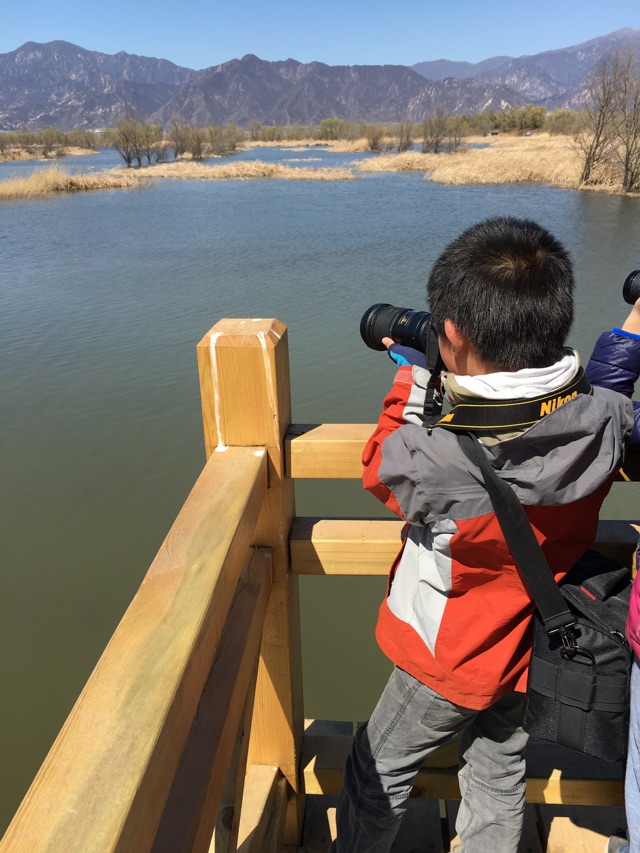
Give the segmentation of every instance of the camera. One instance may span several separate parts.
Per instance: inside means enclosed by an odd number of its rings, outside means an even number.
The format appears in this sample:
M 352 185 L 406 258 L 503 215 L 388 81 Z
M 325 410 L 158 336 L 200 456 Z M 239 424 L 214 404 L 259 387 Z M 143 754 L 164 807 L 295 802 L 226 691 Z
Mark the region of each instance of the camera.
M 640 268 L 630 273 L 625 280 L 623 287 L 623 297 L 626 302 L 632 305 L 635 303 L 640 296 Z
M 396 306 L 386 303 L 376 303 L 365 311 L 360 322 L 360 333 L 363 341 L 369 348 L 382 351 L 386 349 L 381 339 L 387 337 L 404 346 L 410 347 L 425 353 L 428 368 L 432 369 L 436 362 L 439 352 L 438 338 L 431 321 L 431 313 Z M 638 283 L 640 287 L 640 276 Z

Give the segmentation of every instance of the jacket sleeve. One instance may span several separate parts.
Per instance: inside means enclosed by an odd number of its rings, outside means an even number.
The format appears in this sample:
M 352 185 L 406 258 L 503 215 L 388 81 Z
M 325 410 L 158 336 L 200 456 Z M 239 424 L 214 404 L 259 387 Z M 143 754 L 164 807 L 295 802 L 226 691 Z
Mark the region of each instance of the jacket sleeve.
M 628 335 L 620 330 L 616 329 L 601 334 L 597 341 L 585 372 L 592 385 L 608 388 L 631 398 L 640 373 L 640 337 Z M 640 404 L 634 402 L 634 424 L 630 446 L 635 450 L 640 450 Z
M 418 366 L 401 366 L 396 373 L 392 387 L 384 400 L 383 407 L 376 429 L 364 448 L 362 460 L 364 468 L 363 477 L 363 486 L 395 513 L 405 520 L 406 516 L 392 490 L 380 480 L 379 471 L 383 456 L 383 447 L 386 440 L 402 426 L 409 423 L 421 425 L 424 419 L 423 411 L 426 388 L 429 378 L 429 371 Z M 407 481 L 412 480 L 412 472 L 408 469 L 398 473 L 399 477 Z

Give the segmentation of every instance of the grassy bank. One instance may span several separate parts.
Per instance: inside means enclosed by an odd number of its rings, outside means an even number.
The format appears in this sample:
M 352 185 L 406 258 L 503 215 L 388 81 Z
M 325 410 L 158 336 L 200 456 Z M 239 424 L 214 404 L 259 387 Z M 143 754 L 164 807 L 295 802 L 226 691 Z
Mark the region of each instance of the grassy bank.
M 571 189 L 585 189 L 580 183 L 582 167 L 582 155 L 572 138 L 541 133 L 529 137 L 507 136 L 470 138 L 467 142 L 490 143 L 487 148 L 473 148 L 465 147 L 452 154 L 424 154 L 416 152 L 388 155 L 355 162 L 351 165 L 362 172 L 400 172 L 413 171 L 424 172 L 429 180 L 444 184 L 459 185 L 534 183 L 542 183 L 557 187 Z M 606 180 L 597 185 L 590 185 L 588 189 L 609 192 L 621 192 L 621 186 L 613 180 Z
M 368 141 L 364 138 L 350 140 L 325 140 L 309 139 L 274 141 L 269 142 L 261 141 L 246 141 L 237 147 L 241 149 L 248 149 L 264 147 L 274 147 L 288 148 L 291 150 L 305 150 L 309 148 L 319 148 L 328 149 L 336 153 L 356 153 L 369 151 L 370 147 Z
M 47 160 L 62 158 L 60 157 L 96 154 L 95 150 L 67 146 L 50 150 L 46 152 L 37 147 L 33 148 L 7 148 L 0 151 L 0 162 L 10 162 L 28 160 L 36 160 L 40 159 Z
M 138 186 L 139 182 L 135 175 L 130 175 L 114 172 L 102 172 L 86 174 L 71 174 L 55 166 L 45 169 L 39 170 L 24 178 L 13 178 L 0 182 L 0 200 L 7 200 L 27 198 L 34 198 L 61 192 L 73 192 Z
M 228 163 L 220 165 L 210 166 L 199 163 L 179 161 L 174 163 L 162 164 L 135 170 L 115 169 L 100 172 L 80 174 L 71 174 L 56 166 L 39 170 L 24 178 L 13 178 L 0 182 L 0 200 L 7 200 L 38 197 L 56 193 L 132 187 L 138 186 L 150 179 L 167 178 L 201 180 L 254 179 L 267 178 L 285 180 L 304 180 L 325 181 L 354 179 L 354 173 L 347 169 L 293 167 L 257 161 Z
M 141 178 L 170 178 L 203 180 L 248 179 L 270 178 L 284 180 L 314 180 L 318 181 L 337 180 L 348 180 L 355 176 L 349 169 L 331 168 L 289 167 L 276 163 L 268 163 L 261 161 L 244 161 L 230 162 L 218 165 L 207 165 L 191 161 L 179 161 L 170 163 L 162 163 L 140 170 L 136 170 L 135 175 Z M 118 174 L 131 174 L 128 170 Z

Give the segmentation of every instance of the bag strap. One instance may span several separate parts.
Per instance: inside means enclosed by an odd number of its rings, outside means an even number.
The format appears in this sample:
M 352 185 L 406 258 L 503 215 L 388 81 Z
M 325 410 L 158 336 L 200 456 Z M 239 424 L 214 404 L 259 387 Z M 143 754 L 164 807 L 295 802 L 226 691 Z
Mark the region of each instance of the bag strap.
M 576 620 L 568 608 L 555 580 L 553 573 L 534 534 L 530 523 L 520 502 L 512 488 L 495 473 L 477 437 L 461 433 L 457 435 L 460 447 L 469 460 L 480 469 L 493 507 L 507 544 L 529 593 L 536 604 L 545 629 L 548 635 L 558 631 L 566 649 L 575 649 L 575 637 L 572 630 Z

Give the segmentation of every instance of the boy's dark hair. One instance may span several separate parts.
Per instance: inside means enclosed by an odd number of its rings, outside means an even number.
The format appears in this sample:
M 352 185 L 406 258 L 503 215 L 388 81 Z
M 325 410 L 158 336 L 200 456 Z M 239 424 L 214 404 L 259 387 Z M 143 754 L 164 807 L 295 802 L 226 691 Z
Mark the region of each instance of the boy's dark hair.
M 427 297 L 435 329 L 441 335 L 445 319 L 449 318 L 473 345 L 482 361 L 509 371 L 550 365 L 562 357 L 564 344 L 573 320 L 573 271 L 569 255 L 554 236 L 533 221 L 509 217 L 498 217 L 483 221 L 467 229 L 448 245 L 435 263 L 427 284 Z

